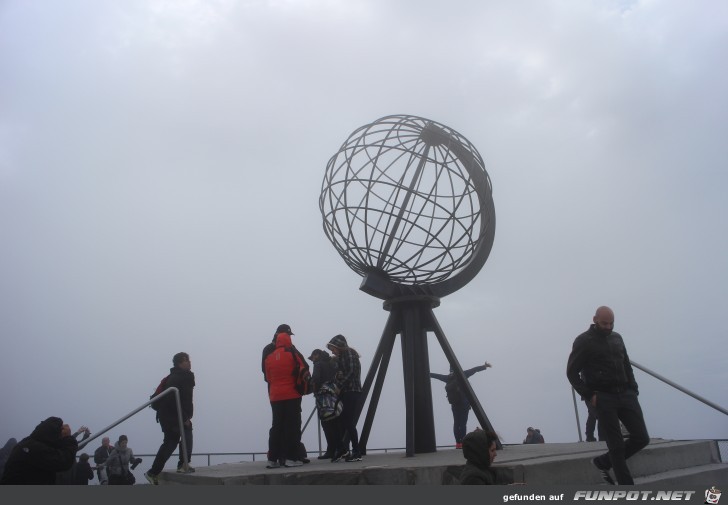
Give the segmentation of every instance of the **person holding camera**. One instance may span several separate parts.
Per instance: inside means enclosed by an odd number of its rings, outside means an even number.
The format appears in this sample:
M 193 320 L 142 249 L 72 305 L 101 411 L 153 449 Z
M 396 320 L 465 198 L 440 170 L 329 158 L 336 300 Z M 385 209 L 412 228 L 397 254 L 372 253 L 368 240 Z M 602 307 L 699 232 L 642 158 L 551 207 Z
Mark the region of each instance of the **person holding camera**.
M 128 447 L 128 437 L 125 435 L 121 435 L 105 464 L 107 471 L 109 485 L 133 485 L 136 479 L 131 471 L 136 468 L 137 465 L 141 463 L 142 459 L 134 457 L 132 449 Z

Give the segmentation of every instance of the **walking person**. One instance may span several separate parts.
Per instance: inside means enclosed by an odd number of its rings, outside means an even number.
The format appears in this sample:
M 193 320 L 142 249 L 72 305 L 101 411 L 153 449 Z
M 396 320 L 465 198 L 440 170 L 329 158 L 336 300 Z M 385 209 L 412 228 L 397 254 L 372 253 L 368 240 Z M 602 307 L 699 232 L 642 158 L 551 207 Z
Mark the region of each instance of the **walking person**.
M 188 465 L 191 454 L 192 440 L 193 392 L 195 384 L 195 377 L 191 369 L 191 363 L 189 355 L 183 351 L 173 355 L 173 364 L 165 388 L 176 387 L 179 392 L 183 425 L 183 432 L 180 432 L 175 395 L 169 394 L 159 399 L 158 418 L 164 437 L 151 468 L 144 475 L 148 482 L 154 485 L 158 485 L 158 476 L 162 471 L 166 463 L 179 445 L 180 461 L 177 466 L 179 472 L 194 472 L 194 468 Z M 187 467 L 183 466 L 182 436 L 184 436 L 187 449 Z
M 97 448 L 94 452 L 94 462 L 96 465 L 98 481 L 100 485 L 108 485 L 108 479 L 105 465 L 104 465 L 109 455 L 113 449 L 113 447 L 110 443 L 110 437 L 102 437 L 102 445 Z
M 297 370 L 309 369 L 305 359 L 292 344 L 291 336 L 294 335 L 289 325 L 283 324 L 277 328 L 275 340 L 275 349 L 264 358 L 264 377 L 268 385 L 268 391 L 272 414 L 272 425 L 269 431 L 269 451 L 267 468 L 296 467 L 305 464 L 300 450 L 301 434 L 301 407 L 302 395 L 296 388 Z
M 460 388 L 453 369 L 451 368 L 448 375 L 434 373 L 430 373 L 430 377 L 445 382 L 446 397 L 451 405 L 453 416 L 453 432 L 455 440 L 456 449 L 462 449 L 462 441 L 467 432 L 467 422 L 471 407 L 469 402 L 463 391 Z M 493 366 L 486 361 L 483 365 L 474 367 L 463 372 L 466 378 L 468 378 L 479 371 L 483 371 Z
M 347 462 L 355 462 L 362 461 L 362 455 L 359 444 L 358 432 L 356 426 L 356 419 L 362 392 L 360 355 L 356 350 L 348 346 L 346 338 L 340 334 L 333 337 L 326 346 L 337 357 L 338 370 L 336 374 L 336 381 L 339 386 L 343 408 L 340 418 L 341 422 L 342 436 L 337 440 L 338 446 L 332 459 L 333 463 L 343 460 Z M 352 451 L 347 448 L 350 442 Z
M 132 449 L 128 447 L 128 437 L 125 435 L 121 435 L 118 440 L 114 448 L 107 459 L 105 465 L 107 469 L 108 481 L 108 485 L 134 485 L 135 479 L 131 472 L 137 465 L 141 463 L 141 458 L 135 458 Z
M 605 438 L 608 451 L 592 460 L 592 464 L 601 472 L 603 480 L 611 485 L 615 483 L 608 470 L 612 469 L 618 485 L 633 485 L 634 481 L 627 465 L 626 460 L 649 444 L 649 437 L 638 398 L 638 387 L 622 336 L 613 330 L 614 324 L 614 312 L 608 307 L 602 306 L 597 309 L 593 319 L 593 323 L 587 331 L 576 337 L 568 360 L 566 374 L 570 383 L 585 401 L 589 401 L 595 409 L 601 431 Z M 620 425 L 621 421 L 629 432 L 629 438 L 624 439 Z

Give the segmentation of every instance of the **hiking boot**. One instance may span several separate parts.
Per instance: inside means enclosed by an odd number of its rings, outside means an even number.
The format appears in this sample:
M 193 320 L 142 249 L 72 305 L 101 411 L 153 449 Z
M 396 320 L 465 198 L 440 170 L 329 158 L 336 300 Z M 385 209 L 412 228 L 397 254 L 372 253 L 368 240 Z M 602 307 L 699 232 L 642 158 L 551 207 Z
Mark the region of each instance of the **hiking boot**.
M 362 459 L 361 455 L 357 454 L 350 454 L 343 460 L 346 462 L 358 462 L 362 461 Z
M 281 464 L 277 461 L 269 461 L 266 467 L 266 468 L 270 469 L 274 469 L 281 468 Z
M 195 472 L 195 468 L 191 466 L 190 467 L 188 464 L 187 469 L 186 471 L 183 466 L 178 467 L 177 469 L 177 473 L 193 473 Z
M 299 467 L 304 465 L 303 461 L 297 460 L 290 460 L 292 461 L 287 461 L 285 464 L 286 467 Z
M 158 476 L 152 474 L 148 471 L 144 473 L 144 476 L 149 483 L 149 484 L 154 485 L 158 485 Z
M 611 485 L 615 485 L 615 481 L 612 478 L 609 472 L 609 469 L 602 466 L 599 462 L 598 458 L 596 457 L 591 460 L 591 464 L 600 472 L 602 478 L 607 484 Z

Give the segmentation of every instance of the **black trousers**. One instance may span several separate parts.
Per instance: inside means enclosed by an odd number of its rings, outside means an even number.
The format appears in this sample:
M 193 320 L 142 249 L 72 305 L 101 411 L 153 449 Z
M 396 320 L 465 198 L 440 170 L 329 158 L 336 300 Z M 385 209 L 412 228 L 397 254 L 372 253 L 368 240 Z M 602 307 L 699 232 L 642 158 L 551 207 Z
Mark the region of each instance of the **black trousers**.
M 332 455 L 340 445 L 342 438 L 341 422 L 339 417 L 334 419 L 320 422 L 324 433 L 327 444 L 326 453 Z
M 601 426 L 598 422 L 597 413 L 596 408 L 591 405 L 591 400 L 589 399 L 584 401 L 587 408 L 588 414 L 585 425 L 585 434 L 588 442 L 596 440 L 594 435 L 596 430 L 599 441 L 604 441 L 605 438 L 602 432 Z
M 356 420 L 355 416 L 361 396 L 361 392 L 357 391 L 347 391 L 341 394 L 341 400 L 343 405 L 343 409 L 340 416 L 342 433 L 340 449 L 345 452 L 348 448 L 349 442 L 351 443 L 351 449 L 354 455 L 361 455 L 359 444 L 358 432 L 356 426 Z
M 163 470 L 165 465 L 179 445 L 180 447 L 180 460 L 178 464 L 178 468 L 182 466 L 181 433 L 180 435 L 178 420 L 166 421 L 160 420 L 160 422 L 164 436 L 163 441 L 156 455 L 149 473 L 153 475 L 158 475 Z M 188 460 L 191 456 L 192 448 L 192 428 L 185 427 L 184 431 L 185 437 L 185 445 L 187 446 Z
M 611 467 L 614 471 L 618 485 L 630 485 L 635 484 L 626 462 L 627 459 L 649 444 L 649 436 L 645 424 L 642 411 L 635 392 L 628 390 L 621 393 L 613 393 L 597 392 L 596 406 L 598 422 L 606 441 L 608 452 L 598 457 L 599 463 L 606 468 Z M 620 419 L 630 434 L 625 442 L 620 425 Z
M 272 426 L 269 432 L 269 460 L 276 461 L 288 460 L 295 461 L 300 459 L 299 455 L 300 453 L 299 447 L 301 438 L 301 397 L 294 399 L 271 402 L 272 416 Z

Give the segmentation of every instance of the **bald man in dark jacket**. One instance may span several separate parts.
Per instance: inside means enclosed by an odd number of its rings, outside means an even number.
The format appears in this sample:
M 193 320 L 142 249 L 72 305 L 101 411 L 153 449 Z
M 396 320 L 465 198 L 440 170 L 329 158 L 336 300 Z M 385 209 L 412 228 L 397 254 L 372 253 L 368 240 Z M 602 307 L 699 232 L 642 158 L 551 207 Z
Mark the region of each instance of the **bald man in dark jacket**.
M 596 411 L 601 430 L 605 437 L 608 452 L 593 458 L 592 463 L 599 471 L 604 481 L 610 484 L 616 484 L 609 472 L 613 469 L 617 485 L 634 485 L 634 480 L 625 461 L 649 444 L 649 438 L 640 404 L 638 400 L 638 387 L 622 336 L 614 330 L 614 313 L 609 307 L 600 306 L 593 317 L 593 323 L 587 331 L 576 337 L 567 364 L 566 376 L 573 387 L 583 400 L 589 402 Z M 622 434 L 620 422 L 624 424 L 631 435 L 626 442 Z

